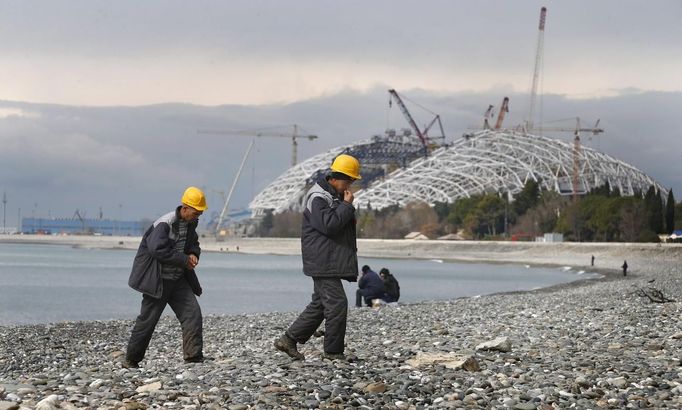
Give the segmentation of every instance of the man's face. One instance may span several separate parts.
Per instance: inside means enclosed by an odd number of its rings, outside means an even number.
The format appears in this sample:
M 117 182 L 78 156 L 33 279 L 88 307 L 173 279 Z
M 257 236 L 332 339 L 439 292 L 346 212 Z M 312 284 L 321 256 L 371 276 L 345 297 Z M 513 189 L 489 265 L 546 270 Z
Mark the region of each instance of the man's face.
M 197 221 L 199 217 L 203 212 L 186 205 L 181 206 L 180 214 L 181 218 L 187 222 L 192 222 Z
M 349 190 L 354 181 L 352 180 L 344 180 L 331 178 L 329 181 L 330 185 L 334 187 L 336 191 L 340 194 L 342 194 L 347 190 Z

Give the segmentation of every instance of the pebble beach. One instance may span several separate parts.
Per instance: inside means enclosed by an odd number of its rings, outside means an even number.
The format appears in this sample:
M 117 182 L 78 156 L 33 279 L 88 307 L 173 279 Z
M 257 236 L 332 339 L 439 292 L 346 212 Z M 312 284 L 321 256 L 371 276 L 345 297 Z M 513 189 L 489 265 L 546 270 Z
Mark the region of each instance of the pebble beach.
M 390 257 L 410 251 L 410 256 L 580 266 L 589 264 L 589 254 L 596 252 L 602 279 L 579 281 L 538 290 L 378 308 L 351 308 L 346 338 L 348 361 L 322 360 L 322 338 L 314 338 L 300 348 L 307 360 L 295 361 L 271 347 L 273 342 L 295 318 L 298 312 L 205 317 L 204 327 L 204 353 L 211 359 L 199 364 L 183 364 L 180 328 L 174 317 L 163 317 L 140 369 L 125 369 L 120 365 L 133 321 L 74 322 L 40 325 L 0 327 L 0 409 L 54 409 L 85 408 L 128 409 L 158 408 L 183 409 L 355 408 L 370 409 L 479 408 L 543 409 L 562 408 L 682 408 L 682 365 L 679 358 L 682 345 L 682 272 L 679 264 L 682 248 L 674 246 L 637 245 L 623 246 L 568 244 L 549 247 L 530 245 L 411 243 L 403 240 L 399 243 L 359 243 L 360 253 Z M 638 290 L 654 288 L 676 302 L 654 303 L 638 294 Z M 626 278 L 616 269 L 626 256 L 631 269 Z M 241 251 L 249 251 L 249 243 L 241 241 Z

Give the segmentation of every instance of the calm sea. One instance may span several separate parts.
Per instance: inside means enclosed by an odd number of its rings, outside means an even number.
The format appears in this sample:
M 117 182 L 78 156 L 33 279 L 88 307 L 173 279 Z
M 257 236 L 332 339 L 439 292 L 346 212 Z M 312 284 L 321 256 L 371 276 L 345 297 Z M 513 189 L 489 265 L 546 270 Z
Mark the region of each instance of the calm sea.
M 139 310 L 141 295 L 126 286 L 134 251 L 85 249 L 53 245 L 0 244 L 0 325 L 26 323 L 41 323 L 82 320 L 134 319 Z M 228 314 L 302 310 L 310 299 L 312 291 L 312 280 L 301 273 L 302 266 L 300 256 L 253 255 L 229 253 L 203 253 L 198 272 L 204 292 L 199 301 L 204 314 Z M 381 267 L 388 267 L 399 281 L 401 288 L 401 302 L 412 302 L 449 299 L 508 291 L 525 290 L 566 282 L 597 275 L 558 268 L 530 268 L 520 265 L 445 263 L 435 260 L 407 260 L 360 258 L 360 265 L 369 264 L 377 273 Z M 350 306 L 354 304 L 356 283 L 344 283 Z M 168 307 L 165 314 L 173 314 Z

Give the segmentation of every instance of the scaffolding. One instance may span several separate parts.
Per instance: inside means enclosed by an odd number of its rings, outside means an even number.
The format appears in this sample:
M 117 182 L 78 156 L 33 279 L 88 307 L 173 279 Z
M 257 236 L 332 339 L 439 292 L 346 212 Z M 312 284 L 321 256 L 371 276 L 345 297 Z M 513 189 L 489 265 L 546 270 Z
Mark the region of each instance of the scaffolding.
M 574 171 L 575 159 L 571 144 L 560 140 L 509 130 L 485 130 L 469 134 L 452 144 L 435 147 L 426 158 L 422 154 L 421 142 L 410 135 L 387 132 L 385 136 L 363 141 L 356 144 L 335 148 L 311 158 L 286 171 L 255 197 L 249 206 L 254 216 L 262 215 L 267 209 L 279 213 L 287 210 L 300 211 L 303 195 L 316 178 L 325 174 L 334 158 L 341 153 L 349 153 L 361 159 L 364 187 L 356 193 L 356 203 L 363 208 L 381 209 L 393 205 L 403 206 L 411 202 L 423 202 L 433 205 L 438 202 L 451 203 L 459 199 L 482 193 L 517 194 L 530 179 L 538 181 L 543 189 L 557 192 L 563 195 L 582 194 L 608 183 L 613 190 L 627 196 L 645 192 L 652 184 L 665 196 L 668 191 L 646 174 L 632 165 L 590 148 L 583 148 L 580 153 L 578 174 Z M 573 179 L 577 174 L 577 183 Z

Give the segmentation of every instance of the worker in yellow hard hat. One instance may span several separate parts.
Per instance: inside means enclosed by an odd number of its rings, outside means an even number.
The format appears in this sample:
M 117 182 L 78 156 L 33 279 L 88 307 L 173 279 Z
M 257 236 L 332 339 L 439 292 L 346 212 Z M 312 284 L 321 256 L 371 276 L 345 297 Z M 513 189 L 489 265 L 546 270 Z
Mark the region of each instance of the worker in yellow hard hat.
M 336 157 L 332 164 L 328 175 L 318 180 L 305 196 L 301 238 L 303 266 L 304 274 L 312 277 L 314 290 L 312 300 L 305 309 L 282 336 L 275 341 L 274 347 L 295 359 L 304 359 L 304 355 L 298 351 L 297 344 L 307 342 L 324 319 L 325 323 L 323 358 L 345 360 L 344 350 L 348 303 L 341 279 L 357 282 L 358 271 L 355 209 L 353 205 L 354 196 L 350 189 L 353 182 L 361 178 L 359 161 L 351 155 L 343 154 Z
M 158 218 L 145 233 L 139 246 L 128 282 L 129 286 L 143 294 L 141 309 L 131 333 L 123 366 L 128 367 L 139 367 L 139 362 L 143 359 L 156 325 L 166 305 L 170 305 L 180 321 L 183 337 L 183 354 L 185 362 L 203 362 L 203 318 L 196 296 L 200 296 L 202 292 L 195 270 L 198 264 L 201 251 L 196 230 L 199 216 L 207 209 L 205 195 L 198 187 L 188 187 L 182 196 L 181 203 L 175 210 Z

